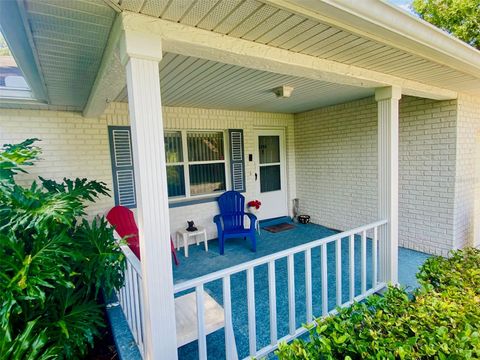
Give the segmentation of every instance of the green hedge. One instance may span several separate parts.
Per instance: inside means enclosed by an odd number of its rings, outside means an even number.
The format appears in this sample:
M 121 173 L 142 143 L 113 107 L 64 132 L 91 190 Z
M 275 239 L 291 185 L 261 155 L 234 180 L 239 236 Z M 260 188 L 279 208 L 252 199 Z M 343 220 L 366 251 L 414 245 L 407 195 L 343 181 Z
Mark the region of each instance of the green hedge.
M 298 339 L 289 344 L 281 344 L 277 353 L 279 359 L 447 359 L 480 359 L 480 251 L 475 248 L 452 252 L 450 258 L 434 257 L 428 259 L 417 274 L 421 287 L 410 296 L 404 289 L 391 287 L 382 295 L 373 295 L 367 298 L 365 302 L 355 304 L 349 308 L 341 309 L 337 316 L 317 320 L 318 326 L 310 330 L 309 341 Z

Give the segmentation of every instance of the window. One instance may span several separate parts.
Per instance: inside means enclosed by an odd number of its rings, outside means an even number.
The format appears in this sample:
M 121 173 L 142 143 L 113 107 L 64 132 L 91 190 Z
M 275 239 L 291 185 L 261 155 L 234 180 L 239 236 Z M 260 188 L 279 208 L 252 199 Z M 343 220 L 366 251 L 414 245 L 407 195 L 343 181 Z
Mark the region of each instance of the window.
M 224 132 L 220 131 L 165 131 L 165 149 L 167 168 L 167 184 L 169 197 L 173 199 L 178 198 L 187 198 L 218 193 L 226 190 L 227 185 Z
M 212 195 L 225 191 L 228 187 L 236 191 L 243 192 L 245 188 L 243 133 L 243 129 L 230 129 L 226 131 L 178 131 L 164 130 L 167 180 L 167 187 L 170 201 L 169 207 L 175 207 L 216 200 Z M 111 153 L 113 186 L 115 204 L 135 208 L 136 200 L 133 153 L 130 126 L 108 126 Z M 229 162 L 226 161 L 226 139 L 228 139 L 229 156 Z M 175 201 L 183 199 L 189 201 Z M 228 185 L 231 178 L 231 186 Z M 231 174 L 226 176 L 227 171 Z M 224 136 L 228 133 L 228 137 Z

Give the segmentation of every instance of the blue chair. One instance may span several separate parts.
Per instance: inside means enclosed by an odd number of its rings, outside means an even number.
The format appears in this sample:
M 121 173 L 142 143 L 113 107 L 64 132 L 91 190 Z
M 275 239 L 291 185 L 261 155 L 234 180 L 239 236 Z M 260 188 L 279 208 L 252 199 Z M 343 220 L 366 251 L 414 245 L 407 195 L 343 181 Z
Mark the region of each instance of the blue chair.
M 214 217 L 214 222 L 217 226 L 220 252 L 222 256 L 224 253 L 224 244 L 226 239 L 231 238 L 250 238 L 253 252 L 256 252 L 256 223 L 257 219 L 255 215 L 245 212 L 245 197 L 238 192 L 234 191 L 227 191 L 217 199 L 221 214 Z M 249 217 L 250 221 L 250 228 L 245 228 L 244 223 L 245 215 Z

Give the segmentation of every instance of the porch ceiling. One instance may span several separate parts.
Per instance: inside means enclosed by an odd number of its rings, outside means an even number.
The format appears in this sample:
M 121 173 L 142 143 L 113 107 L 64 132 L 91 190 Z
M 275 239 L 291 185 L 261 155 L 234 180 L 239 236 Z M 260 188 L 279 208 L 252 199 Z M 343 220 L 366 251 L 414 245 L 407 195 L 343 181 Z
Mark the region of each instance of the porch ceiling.
M 284 75 L 206 60 L 169 53 L 166 53 L 160 64 L 160 73 L 162 97 L 162 103 L 167 106 L 176 106 L 271 112 L 295 113 L 313 109 L 332 104 L 340 103 L 373 95 L 374 89 L 356 87 Z M 277 98 L 272 89 L 283 85 L 293 86 L 294 90 L 290 98 Z M 128 97 L 125 88 L 116 100 L 126 102 Z
M 99 70 L 116 14 L 123 11 L 139 13 L 166 21 L 213 32 L 280 49 L 379 73 L 441 89 L 480 95 L 480 53 L 414 19 L 382 2 L 372 0 L 359 2 L 343 0 L 105 0 L 19 0 L 14 2 L 0 1 L 0 14 L 7 3 L 18 7 L 19 20 L 12 21 L 10 35 L 1 23 L 7 39 L 13 39 L 11 48 L 28 81 L 38 83 L 31 87 L 38 96 L 40 92 L 35 88 L 43 88 L 46 96 L 39 97 L 45 104 L 40 107 L 84 110 Z M 407 22 L 424 35 L 423 40 L 413 34 L 399 33 L 398 27 Z M 345 90 L 346 100 L 351 96 L 358 97 L 364 90 L 339 86 L 335 96 Z M 374 18 L 364 14 L 369 5 L 373 15 L 388 9 L 388 14 L 380 24 L 375 23 Z M 315 88 L 322 89 L 316 99 L 327 99 L 330 93 L 327 89 L 330 84 L 316 82 Z M 165 98 L 166 103 L 187 104 L 178 91 Z M 24 30 L 26 41 L 19 45 L 14 32 Z M 34 58 L 22 59 L 26 46 L 30 48 Z M 261 109 L 268 96 L 257 93 Z M 436 43 L 425 41 L 425 34 L 431 34 L 436 38 Z M 29 76 L 27 68 L 35 68 L 39 76 Z M 305 103 L 317 101 L 306 94 Z M 16 106 L 0 102 L 0 107 Z M 116 89 L 111 98 L 117 96 L 120 89 Z M 294 93 L 301 94 L 302 85 Z M 252 75 L 259 72 L 243 70 Z M 298 109 L 310 106 L 298 104 Z M 245 82 L 245 86 L 251 86 L 252 82 Z M 390 29 L 385 23 L 393 24 Z M 192 104 L 199 100 L 190 99 Z M 444 43 L 449 46 L 435 46 Z M 231 72 L 236 67 L 229 66 Z
M 104 2 L 99 0 L 77 0 L 73 1 L 57 0 L 18 0 L 17 4 L 23 23 L 16 24 L 15 32 L 24 27 L 32 47 L 36 63 L 46 90 L 49 105 L 42 104 L 14 105 L 9 107 L 62 109 L 69 110 L 82 110 L 87 100 L 98 70 L 111 28 L 116 15 L 115 11 Z M 23 49 L 18 49 L 19 44 L 13 40 L 9 44 L 14 56 L 22 54 Z M 22 58 L 17 58 L 20 67 L 31 65 L 22 63 Z M 0 6 L 0 11 L 7 11 Z M 5 36 L 9 39 L 9 33 Z
M 475 69 L 477 76 L 453 67 L 451 63 L 440 61 L 440 56 L 429 59 L 414 52 L 400 49 L 400 44 L 393 44 L 376 34 L 360 35 L 346 29 L 339 25 L 333 26 L 327 20 L 323 22 L 305 14 L 310 13 L 316 16 L 315 11 L 304 10 L 308 7 L 312 9 L 318 4 L 311 5 L 312 1 L 234 0 L 184 0 L 180 1 L 146 0 L 108 0 L 122 11 L 126 10 L 207 30 L 275 47 L 363 68 L 456 91 L 480 94 L 480 68 Z

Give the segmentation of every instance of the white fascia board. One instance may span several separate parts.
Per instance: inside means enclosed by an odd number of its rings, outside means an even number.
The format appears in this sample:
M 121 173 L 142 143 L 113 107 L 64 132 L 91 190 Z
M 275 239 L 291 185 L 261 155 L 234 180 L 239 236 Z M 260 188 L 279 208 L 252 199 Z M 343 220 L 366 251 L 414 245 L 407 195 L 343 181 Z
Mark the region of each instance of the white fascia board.
M 316 57 L 302 54 L 216 33 L 209 31 L 148 16 L 126 11 L 119 15 L 124 30 L 158 36 L 162 42 L 163 51 L 189 56 L 270 72 L 354 86 L 372 88 L 390 86 L 396 86 L 402 88 L 402 94 L 441 100 L 457 98 L 457 92 L 437 87 L 358 67 Z
M 262 0 L 263 2 L 271 5 L 350 32 L 357 35 L 379 42 L 422 57 L 432 61 L 480 78 L 480 51 L 474 48 L 421 19 L 420 19 L 405 11 L 383 1 L 375 0 L 275 0 Z

